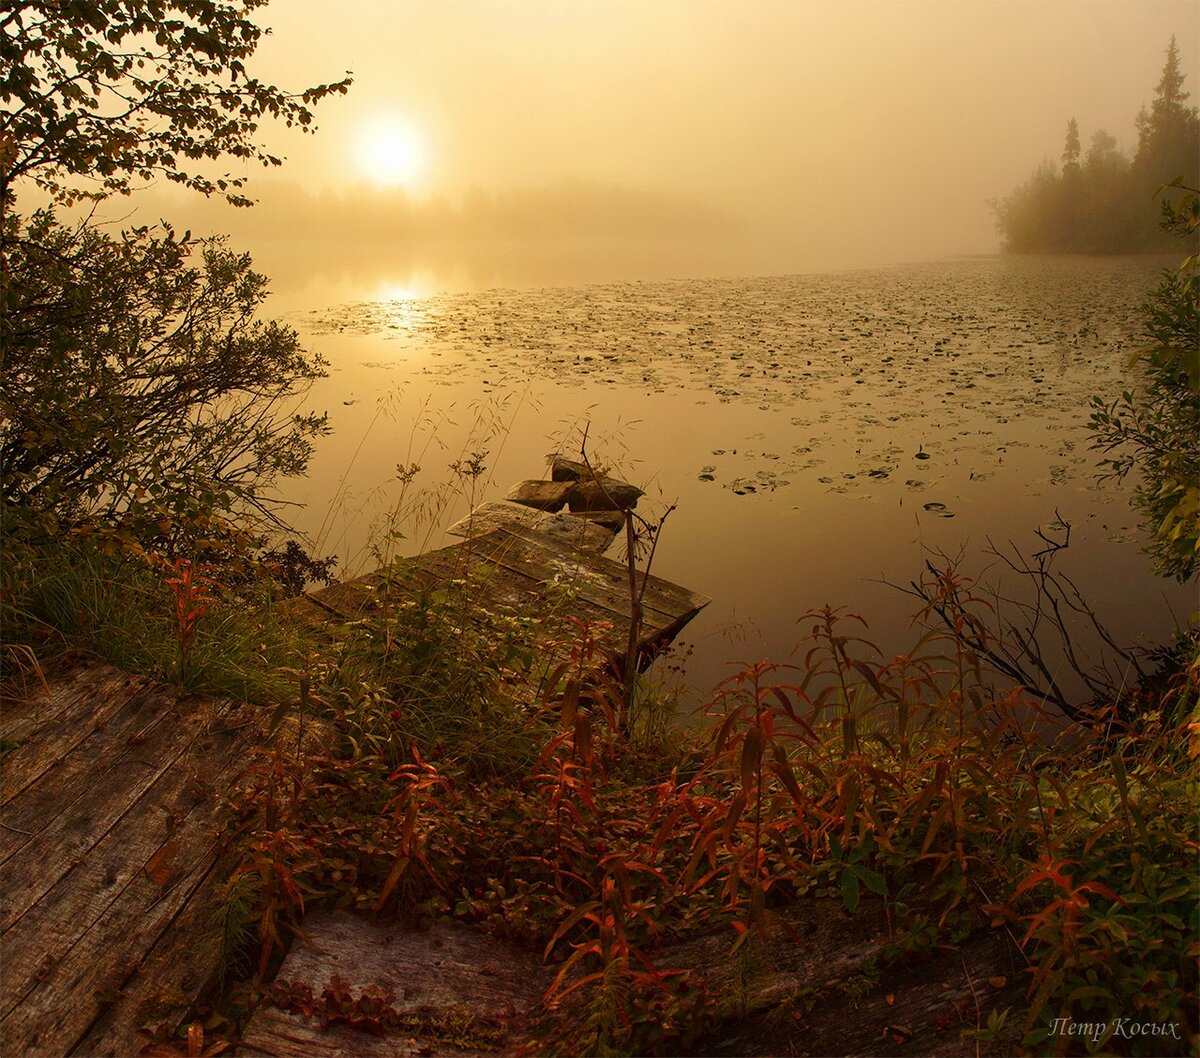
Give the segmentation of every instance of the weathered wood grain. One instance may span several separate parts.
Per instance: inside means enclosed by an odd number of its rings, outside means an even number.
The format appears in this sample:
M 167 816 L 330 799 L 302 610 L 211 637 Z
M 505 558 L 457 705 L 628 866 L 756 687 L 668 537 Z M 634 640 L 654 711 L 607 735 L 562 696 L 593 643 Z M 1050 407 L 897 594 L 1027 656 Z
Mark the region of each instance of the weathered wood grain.
M 610 546 L 616 535 L 614 527 L 602 525 L 592 519 L 561 513 L 550 513 L 507 500 L 498 500 L 480 504 L 467 516 L 450 526 L 446 531 L 447 535 L 467 538 L 480 536 L 499 528 L 516 525 L 557 537 L 580 551 L 602 553 Z
M 516 589 L 526 596 L 535 595 L 552 586 L 570 590 L 572 600 L 582 599 L 610 613 L 614 621 L 628 621 L 631 610 L 628 589 L 628 571 L 623 564 L 592 554 L 584 554 L 558 540 L 519 526 L 506 526 L 476 539 L 409 560 L 407 565 L 433 570 L 444 576 L 455 570 L 469 570 L 491 565 L 510 575 Z M 703 596 L 652 575 L 648 580 L 642 603 L 648 622 L 658 627 L 673 622 L 683 615 L 693 615 L 709 601 Z M 492 583 L 503 583 L 504 577 L 496 576 Z
M 5 828 L 0 843 L 5 856 L 0 866 L 0 887 L 4 892 L 0 931 L 6 931 L 44 891 L 53 885 L 94 847 L 137 799 L 172 765 L 207 718 L 198 710 L 178 710 L 174 696 L 161 689 L 151 689 L 134 696 L 111 722 L 79 745 L 44 776 L 44 782 L 33 785 L 4 809 Z
M 40 687 L 22 701 L 5 703 L 0 715 L 0 739 L 14 747 L 5 753 L 0 766 L 0 806 L 5 806 L 55 763 L 101 727 L 139 690 L 145 687 L 148 681 L 94 661 L 80 666 L 69 680 L 55 679 Z
M 76 982 L 62 983 L 72 967 L 86 975 L 99 955 L 112 971 L 114 950 L 128 948 L 140 958 L 136 937 L 144 930 L 143 915 L 153 919 L 158 908 L 195 873 L 209 868 L 220 829 L 218 787 L 231 785 L 230 772 L 241 768 L 245 749 L 235 729 L 207 732 L 185 758 L 174 761 L 77 864 L 3 933 L 6 971 L 0 985 L 0 1024 L 7 1032 L 13 1008 L 38 992 L 37 1003 L 52 1008 L 73 993 Z M 42 975 L 41 968 L 49 964 L 53 972 Z
M 632 616 L 627 567 L 595 553 L 581 551 L 567 541 L 519 524 L 507 524 L 458 544 L 399 561 L 388 575 L 378 572 L 311 593 L 309 599 L 332 614 L 351 621 L 379 611 L 391 599 L 409 596 L 413 590 L 430 589 L 469 579 L 469 609 L 464 611 L 463 621 L 486 622 L 488 613 L 568 614 L 591 625 L 608 624 L 612 627 L 611 641 L 623 653 Z M 706 597 L 658 577 L 649 576 L 641 602 L 644 613 L 638 639 L 642 656 L 647 657 L 673 636 L 710 601 Z M 545 634 L 547 639 L 559 631 L 550 627 Z
M 1015 945 L 1003 934 L 986 932 L 881 971 L 888 934 L 881 906 L 869 902 L 851 916 L 838 899 L 812 897 L 780 912 L 776 928 L 744 945 L 738 958 L 730 957 L 735 934 L 727 922 L 715 918 L 706 934 L 653 953 L 658 967 L 688 970 L 711 994 L 729 999 L 723 1019 L 693 1027 L 689 1053 L 712 1055 L 973 1055 L 977 1043 L 959 1034 L 986 1022 L 989 1011 L 1020 1003 L 1022 967 Z M 544 993 L 555 970 L 539 965 L 535 954 L 508 947 L 483 934 L 455 924 L 437 923 L 427 931 L 404 930 L 395 924 L 337 912 L 312 916 L 280 971 L 279 980 L 304 984 L 318 995 L 335 974 L 357 995 L 370 986 L 393 992 L 396 1010 L 429 1014 L 432 1021 L 492 1022 L 501 1013 L 508 1030 L 501 1054 L 521 1047 L 535 1018 L 581 1018 L 582 995 L 569 996 L 560 1008 L 544 1006 Z M 337 1025 L 325 1030 L 303 1016 L 267 1006 L 254 1015 L 239 1053 L 284 1058 L 462 1054 L 438 1036 L 378 1037 Z M 1017 1042 L 1012 1037 L 982 1041 L 978 1054 L 1004 1054 Z
M 191 733 L 173 708 L 174 697 L 167 691 L 150 687 L 127 698 L 105 724 L 99 725 L 4 807 L 5 830 L 0 835 L 0 878 L 4 879 L 6 912 L 22 907 L 18 899 L 24 877 L 31 873 L 53 884 L 58 877 L 55 861 L 68 865 L 93 844 L 158 773 L 148 762 L 158 762 L 173 745 L 180 745 Z M 9 921 L 0 915 L 0 928 L 6 928 Z
M 407 930 L 387 921 L 370 921 L 341 911 L 310 916 L 305 922 L 303 939 L 297 940 L 279 972 L 278 980 L 306 984 L 318 996 L 335 974 L 351 985 L 355 995 L 372 986 L 394 994 L 392 1006 L 402 1013 L 423 1015 L 431 1024 L 464 1025 L 469 1041 L 470 1025 L 503 1026 L 506 1038 L 503 1053 L 509 1053 L 523 1038 L 528 1018 L 538 1007 L 550 980 L 537 955 L 452 923 L 436 923 L 426 931 Z M 254 1017 L 242 1041 L 240 1053 L 285 1058 L 302 1055 L 377 1056 L 404 1054 L 463 1056 L 488 1052 L 452 1042 L 451 1034 L 419 1033 L 379 1038 L 337 1025 L 327 1031 L 300 1015 L 265 1006 Z
M 254 1017 L 253 1039 L 243 1040 L 237 1050 L 237 1055 L 273 1058 L 496 1058 L 497 1052 L 458 1047 L 443 1041 L 431 1041 L 427 1038 L 398 1035 L 375 1036 L 336 1023 L 323 1030 L 316 1023 L 272 1007 L 264 1007 Z
M 201 943 L 211 893 L 225 874 L 225 796 L 247 765 L 248 747 L 263 740 L 261 714 L 253 708 L 151 686 L 128 697 L 143 703 L 130 716 L 155 715 L 144 739 L 90 736 L 73 749 L 87 754 L 93 769 L 67 788 L 53 782 L 55 768 L 46 773 L 46 795 L 38 782 L 16 799 L 15 805 L 41 804 L 51 819 L 0 871 L 0 915 L 3 919 L 4 974 L 0 977 L 0 1053 L 7 1055 L 136 1054 L 142 1045 L 135 1029 L 182 1013 L 215 966 L 216 950 Z M 96 672 L 84 670 L 63 680 L 96 687 Z M 106 673 L 101 686 L 138 688 Z M 31 738 L 55 738 L 60 734 L 43 726 Z M 111 720 L 119 725 L 122 709 Z
M 636 506 L 638 501 L 644 494 L 642 490 L 630 484 L 609 477 L 601 476 L 573 482 L 567 496 L 567 504 L 572 512 L 628 510 Z
M 209 937 L 217 894 L 236 862 L 234 855 L 227 853 L 209 867 L 177 914 L 117 988 L 122 1001 L 103 1005 L 86 1033 L 73 1047 L 70 1054 L 82 1056 L 121 1056 L 136 1052 L 143 1042 L 138 1029 L 155 1027 L 163 1021 L 177 1020 L 203 993 L 214 972 L 213 953 Z
M 505 498 L 510 501 L 551 512 L 560 510 L 566 502 L 567 496 L 572 487 L 571 483 L 565 482 L 538 480 L 527 480 L 514 485 Z

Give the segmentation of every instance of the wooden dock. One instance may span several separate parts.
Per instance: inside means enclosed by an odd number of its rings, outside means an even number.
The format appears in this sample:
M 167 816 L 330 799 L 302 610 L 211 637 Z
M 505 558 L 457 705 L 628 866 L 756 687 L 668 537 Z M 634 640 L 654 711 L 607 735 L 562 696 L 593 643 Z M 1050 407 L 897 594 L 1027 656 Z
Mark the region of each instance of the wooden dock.
M 23 701 L 4 703 L 0 734 L 7 748 L 0 766 L 0 942 L 4 967 L 0 982 L 0 1052 L 7 1056 L 137 1055 L 146 1042 L 138 1028 L 180 1018 L 215 970 L 216 949 L 204 943 L 213 892 L 224 877 L 225 798 L 245 769 L 250 747 L 263 739 L 255 710 L 214 698 L 184 693 L 96 662 L 84 662 L 51 679 Z
M 226 805 L 257 747 L 267 741 L 265 710 L 174 689 L 94 661 L 78 661 L 19 699 L 2 703 L 0 777 L 0 1053 L 6 1056 L 135 1055 L 146 1045 L 138 1030 L 180 1021 L 215 973 L 219 946 L 207 940 L 215 895 L 233 867 Z M 709 600 L 658 577 L 637 575 L 637 604 L 631 598 L 628 568 L 602 555 L 625 516 L 606 502 L 635 503 L 639 491 L 618 481 L 569 479 L 524 483 L 507 500 L 483 505 L 452 530 L 464 541 L 294 600 L 292 614 L 329 630 L 379 614 L 423 591 L 464 590 L 464 618 L 486 625 L 511 615 L 566 616 L 609 638 L 614 658 L 623 658 L 634 621 L 639 665 L 670 641 Z M 546 620 L 541 660 L 548 667 L 554 663 L 552 621 Z M 259 1037 L 260 1053 L 283 1053 L 278 1042 Z M 572 497 L 571 513 L 558 512 Z
M 604 556 L 625 517 L 616 504 L 636 505 L 640 490 L 609 478 L 587 481 L 569 479 L 525 482 L 515 486 L 506 500 L 484 503 L 447 531 L 451 535 L 466 537 L 463 542 L 396 561 L 391 567 L 312 592 L 296 604 L 296 615 L 317 625 L 375 617 L 418 591 L 428 591 L 454 584 L 461 586 L 469 598 L 471 619 L 484 623 L 509 615 L 566 616 L 607 640 L 618 663 L 623 661 L 636 611 L 627 565 Z M 642 666 L 668 644 L 710 599 L 664 579 L 635 572 L 637 618 L 636 649 L 638 664 Z M 547 620 L 538 640 L 548 666 L 554 662 L 563 627 Z M 578 465 L 559 459 L 554 466 L 555 475 L 577 472 Z M 580 493 L 577 510 L 568 508 Z
M 626 566 L 597 554 L 579 551 L 561 538 L 517 525 L 502 526 L 458 544 L 399 561 L 393 570 L 376 572 L 308 594 L 307 617 L 320 622 L 332 617 L 351 621 L 377 615 L 416 589 L 430 590 L 454 581 L 465 582 L 475 618 L 486 621 L 489 614 L 542 614 L 566 611 L 575 619 L 596 628 L 609 628 L 611 642 L 624 646 L 633 614 Z M 639 653 L 647 658 L 671 640 L 710 600 L 659 577 L 649 576 L 641 603 L 643 614 L 638 636 Z

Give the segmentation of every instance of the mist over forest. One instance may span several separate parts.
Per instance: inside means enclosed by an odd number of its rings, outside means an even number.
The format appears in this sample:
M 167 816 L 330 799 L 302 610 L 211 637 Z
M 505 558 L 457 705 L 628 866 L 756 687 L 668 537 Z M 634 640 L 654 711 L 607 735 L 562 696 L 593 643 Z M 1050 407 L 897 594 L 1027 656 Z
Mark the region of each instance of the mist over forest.
M 227 0 L 12 0 L 0 13 L 0 930 L 0 1055 L 297 1055 L 1192 1055 L 1200 1054 L 1196 792 L 1200 782 L 1200 186 L 1196 1 L 460 0 L 448 3 Z
M 272 147 L 287 162 L 281 174 L 245 168 L 254 209 L 239 211 L 161 183 L 109 209 L 110 216 L 165 217 L 198 233 L 226 232 L 271 276 L 276 292 L 405 288 L 419 293 L 498 286 L 574 285 L 615 280 L 802 273 L 910 262 L 1035 247 L 1025 235 L 997 232 L 994 204 L 1003 203 L 1014 233 L 1038 226 L 1017 189 L 1058 172 L 1067 122 L 1074 116 L 1080 130 L 1079 165 L 1085 184 L 1104 167 L 1137 170 L 1139 184 L 1117 204 L 1115 184 L 1077 203 L 1081 217 L 1121 211 L 1152 247 L 1157 213 L 1134 155 L 1144 153 L 1134 118 L 1153 98 L 1168 42 L 1176 34 L 1185 92 L 1200 77 L 1197 12 L 1191 4 L 1060 4 L 1048 6 L 1031 34 L 1024 4 L 783 4 L 756 20 L 735 19 L 719 5 L 616 5 L 538 21 L 538 48 L 525 47 L 525 23 L 484 8 L 469 22 L 438 9 L 372 12 L 372 34 L 359 33 L 353 21 L 325 25 L 319 44 L 307 36 L 313 4 L 296 0 L 270 9 L 273 30 L 260 55 L 267 73 L 285 81 L 304 69 L 363 69 L 354 92 L 324 108 L 316 138 L 274 128 Z M 389 135 L 406 157 L 388 162 L 378 154 Z
M 1083 135 L 1074 116 L 1067 122 L 1060 164 L 1044 161 L 1026 183 L 995 205 L 999 227 L 1008 250 L 1022 252 L 1131 253 L 1169 250 L 1172 236 L 1158 225 L 1158 211 L 1149 205 L 1162 187 L 1174 181 L 1190 189 L 1200 185 L 1200 119 L 1195 106 L 1186 105 L 1191 93 L 1185 88 L 1176 39 L 1172 36 L 1152 103 L 1138 110 L 1134 123 L 1137 132 L 1136 149 L 1131 153 L 1120 151 L 1116 137 L 1101 127 Z

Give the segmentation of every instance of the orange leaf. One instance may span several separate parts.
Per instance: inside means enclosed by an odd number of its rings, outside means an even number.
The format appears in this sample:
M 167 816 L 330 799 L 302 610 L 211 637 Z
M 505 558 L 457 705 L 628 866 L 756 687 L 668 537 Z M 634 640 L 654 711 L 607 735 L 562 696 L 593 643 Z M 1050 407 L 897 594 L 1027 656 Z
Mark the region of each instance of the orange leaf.
M 178 851 L 178 847 L 174 841 L 162 845 L 158 850 L 144 866 L 143 870 L 153 883 L 160 887 L 164 886 L 173 878 L 172 865 Z
M 743 744 L 740 766 L 742 790 L 748 792 L 754 784 L 755 774 L 760 762 L 761 736 L 758 728 L 752 728 L 747 732 Z
M 406 855 L 399 855 L 395 860 L 374 907 L 375 912 L 379 912 L 385 904 L 393 889 L 409 865 L 410 857 Z

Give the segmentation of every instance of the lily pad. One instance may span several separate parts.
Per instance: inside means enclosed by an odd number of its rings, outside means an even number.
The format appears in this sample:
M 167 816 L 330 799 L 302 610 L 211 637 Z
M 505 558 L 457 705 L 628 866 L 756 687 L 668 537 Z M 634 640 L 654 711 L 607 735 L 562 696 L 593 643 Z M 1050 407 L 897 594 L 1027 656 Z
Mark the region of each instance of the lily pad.
M 954 512 L 950 511 L 944 504 L 934 501 L 923 504 L 924 510 L 933 515 L 938 517 L 951 518 L 955 516 Z

